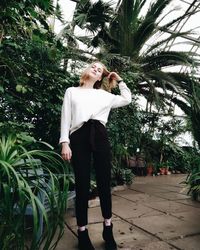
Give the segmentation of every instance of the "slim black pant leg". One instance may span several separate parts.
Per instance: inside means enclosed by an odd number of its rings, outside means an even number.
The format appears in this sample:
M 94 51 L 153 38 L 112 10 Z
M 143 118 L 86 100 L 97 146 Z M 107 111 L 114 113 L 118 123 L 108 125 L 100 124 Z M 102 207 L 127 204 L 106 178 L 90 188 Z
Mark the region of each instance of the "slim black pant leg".
M 94 167 L 95 168 L 97 185 L 100 201 L 101 208 L 102 212 L 102 216 L 106 219 L 107 219 L 111 218 L 112 214 L 112 210 L 111 191 L 111 159 L 111 150 L 109 141 L 106 129 L 104 125 L 103 125 L 99 122 L 98 121 L 96 125 L 95 136 L 95 150 L 93 151 Z
M 76 211 L 77 225 L 80 226 L 84 226 L 88 224 L 88 201 L 90 185 L 90 155 L 89 153 L 84 151 L 82 152 L 74 150 L 73 153 L 73 158 L 72 162 L 74 170 L 75 180 L 76 201 Z
M 96 151 L 93 153 L 94 163 L 94 169 L 95 167 L 97 185 L 100 202 L 101 207 L 102 215 L 105 219 L 108 219 L 112 217 L 112 210 L 111 191 L 110 183 L 111 181 L 111 163 L 110 150 L 102 150 L 100 151 Z
M 75 180 L 76 202 L 76 213 L 77 225 L 80 226 L 84 226 L 88 224 L 88 203 L 90 184 L 90 180 L 91 158 L 91 148 L 88 139 L 88 129 L 84 126 L 72 134 L 70 138 L 70 142 L 72 151 L 72 165 L 74 170 Z

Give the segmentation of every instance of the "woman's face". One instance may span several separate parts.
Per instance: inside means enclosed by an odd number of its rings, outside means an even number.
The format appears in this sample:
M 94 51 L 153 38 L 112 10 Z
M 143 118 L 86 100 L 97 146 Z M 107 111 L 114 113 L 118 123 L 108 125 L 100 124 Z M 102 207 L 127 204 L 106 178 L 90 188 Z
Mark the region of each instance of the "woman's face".
M 103 69 L 103 65 L 99 63 L 95 63 L 93 64 L 89 67 L 88 72 L 89 76 L 96 81 L 100 81 L 102 79 Z

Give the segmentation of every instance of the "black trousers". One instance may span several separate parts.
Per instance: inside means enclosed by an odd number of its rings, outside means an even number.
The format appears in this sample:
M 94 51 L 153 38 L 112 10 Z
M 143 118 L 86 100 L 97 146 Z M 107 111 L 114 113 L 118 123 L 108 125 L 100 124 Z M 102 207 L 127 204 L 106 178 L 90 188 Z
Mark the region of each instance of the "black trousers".
M 110 186 L 111 174 L 111 159 L 110 144 L 108 139 L 107 132 L 105 126 L 96 120 L 90 120 L 84 123 L 82 127 L 71 134 L 70 139 L 70 143 L 72 151 L 72 165 L 74 169 L 75 178 L 76 200 L 76 210 L 77 226 L 84 226 L 88 224 L 88 203 L 90 184 L 90 177 L 91 163 L 92 161 L 95 170 L 98 193 L 99 195 L 102 215 L 105 219 L 109 219 L 112 215 L 111 192 Z

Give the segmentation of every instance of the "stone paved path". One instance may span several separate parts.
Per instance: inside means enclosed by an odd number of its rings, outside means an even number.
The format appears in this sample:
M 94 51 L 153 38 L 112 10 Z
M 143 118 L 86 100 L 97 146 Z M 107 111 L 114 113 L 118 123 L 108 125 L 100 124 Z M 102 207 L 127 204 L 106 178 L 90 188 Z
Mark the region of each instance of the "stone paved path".
M 200 202 L 191 201 L 184 184 L 179 184 L 186 179 L 186 175 L 179 174 L 177 175 L 159 176 L 153 177 L 149 176 L 145 177 L 136 177 L 133 184 L 127 189 L 123 191 L 118 191 L 113 193 L 113 220 L 115 237 L 118 244 L 118 249 L 129 250 L 172 250 L 176 249 L 183 250 L 200 250 Z M 89 231 L 91 238 L 96 250 L 103 250 L 104 247 L 101 235 L 102 231 L 102 219 L 99 207 L 89 208 Z M 76 223 L 71 211 L 68 211 L 66 215 L 66 226 L 64 235 L 56 249 L 59 250 L 77 250 Z

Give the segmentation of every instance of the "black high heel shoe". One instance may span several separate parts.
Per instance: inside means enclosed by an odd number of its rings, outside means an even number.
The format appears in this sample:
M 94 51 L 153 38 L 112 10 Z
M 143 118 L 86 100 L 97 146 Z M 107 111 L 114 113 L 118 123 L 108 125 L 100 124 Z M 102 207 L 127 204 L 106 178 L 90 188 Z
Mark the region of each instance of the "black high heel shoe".
M 88 230 L 86 229 L 83 231 L 79 231 L 78 229 L 77 233 L 78 231 L 78 246 L 79 250 L 95 250 L 95 249 L 92 244 L 88 234 Z
M 108 250 L 117 250 L 117 245 L 114 239 L 113 234 L 113 226 L 112 222 L 110 226 L 106 226 L 104 222 L 103 224 L 103 231 L 102 235 L 105 242 L 105 249 Z

